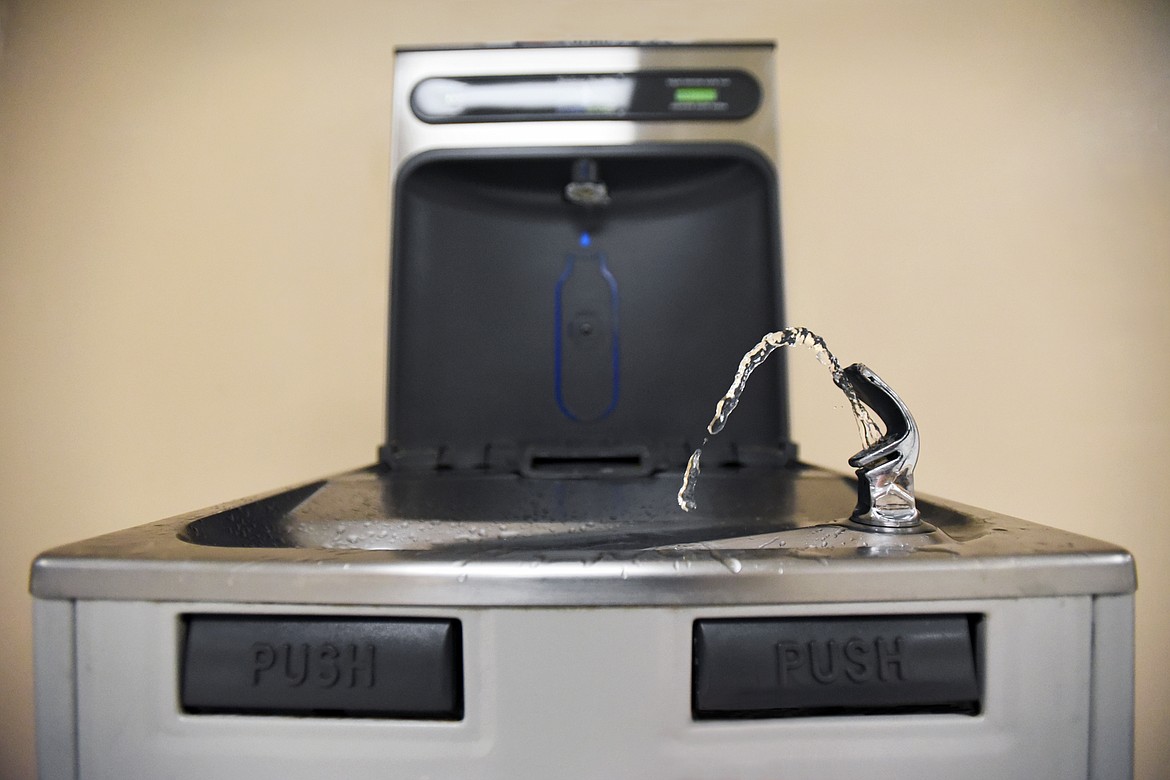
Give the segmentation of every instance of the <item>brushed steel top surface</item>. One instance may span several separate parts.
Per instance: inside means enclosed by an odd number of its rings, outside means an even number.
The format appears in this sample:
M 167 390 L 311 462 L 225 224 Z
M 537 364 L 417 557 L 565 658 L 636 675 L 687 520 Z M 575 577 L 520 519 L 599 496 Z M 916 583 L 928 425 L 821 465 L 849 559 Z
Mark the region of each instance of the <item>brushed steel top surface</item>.
M 674 502 L 680 475 L 582 480 L 524 478 L 512 474 L 394 473 L 372 468 L 59 547 L 40 556 L 33 564 L 31 590 L 39 598 L 113 599 L 383 605 L 662 605 L 806 603 L 1054 596 L 1132 592 L 1137 584 L 1131 555 L 1114 545 L 990 512 L 927 498 L 919 500 L 927 531 L 898 535 L 862 530 L 846 521 L 856 499 L 854 478 L 819 469 L 799 467 L 704 474 L 698 489 L 699 510 L 684 514 Z

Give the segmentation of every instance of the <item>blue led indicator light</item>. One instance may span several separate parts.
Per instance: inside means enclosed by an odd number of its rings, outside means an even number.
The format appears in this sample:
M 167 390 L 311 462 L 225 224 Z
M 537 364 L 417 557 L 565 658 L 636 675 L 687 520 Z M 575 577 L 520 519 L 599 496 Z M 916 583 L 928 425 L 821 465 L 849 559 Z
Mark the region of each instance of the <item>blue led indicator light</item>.
M 589 247 L 591 244 L 591 235 L 587 232 L 582 232 L 579 239 L 579 243 L 581 247 Z

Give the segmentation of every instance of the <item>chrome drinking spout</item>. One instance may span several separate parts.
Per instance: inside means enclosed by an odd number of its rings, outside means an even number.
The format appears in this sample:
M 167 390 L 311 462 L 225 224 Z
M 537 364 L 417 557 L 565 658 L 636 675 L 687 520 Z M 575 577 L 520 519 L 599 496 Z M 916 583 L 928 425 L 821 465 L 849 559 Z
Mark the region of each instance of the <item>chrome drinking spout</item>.
M 842 377 L 860 401 L 875 412 L 885 426 L 885 432 L 878 440 L 849 459 L 849 464 L 855 468 L 858 479 L 858 501 L 851 518 L 854 522 L 879 530 L 900 530 L 914 528 L 922 523 L 920 514 L 916 507 L 913 484 L 913 472 L 919 455 L 919 436 L 916 424 L 908 409 L 895 392 L 876 374 L 863 364 L 856 363 L 842 370 Z

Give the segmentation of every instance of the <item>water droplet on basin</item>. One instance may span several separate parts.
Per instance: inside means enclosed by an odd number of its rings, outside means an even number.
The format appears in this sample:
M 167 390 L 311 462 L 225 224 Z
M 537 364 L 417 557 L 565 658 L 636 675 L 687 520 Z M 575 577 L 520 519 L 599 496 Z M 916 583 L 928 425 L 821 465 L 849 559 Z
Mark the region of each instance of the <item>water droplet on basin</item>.
M 742 569 L 742 562 L 737 558 L 726 554 L 720 551 L 712 549 L 710 553 L 713 558 L 717 560 L 726 568 L 734 574 L 738 574 Z

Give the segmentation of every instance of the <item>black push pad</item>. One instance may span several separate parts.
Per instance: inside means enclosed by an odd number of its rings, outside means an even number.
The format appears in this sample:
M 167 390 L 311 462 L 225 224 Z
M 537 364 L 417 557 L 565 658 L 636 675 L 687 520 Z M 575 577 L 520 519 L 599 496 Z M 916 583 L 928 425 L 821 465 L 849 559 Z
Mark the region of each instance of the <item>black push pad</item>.
M 236 713 L 399 718 L 460 719 L 463 712 L 461 626 L 458 620 L 443 619 L 212 615 L 187 615 L 181 672 L 181 700 L 184 711 L 202 713 Z
M 781 619 L 700 619 L 693 624 L 693 711 L 696 718 L 769 717 L 939 711 L 979 712 L 980 699 L 973 632 L 976 616 L 958 615 L 897 616 Z

